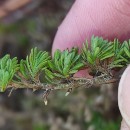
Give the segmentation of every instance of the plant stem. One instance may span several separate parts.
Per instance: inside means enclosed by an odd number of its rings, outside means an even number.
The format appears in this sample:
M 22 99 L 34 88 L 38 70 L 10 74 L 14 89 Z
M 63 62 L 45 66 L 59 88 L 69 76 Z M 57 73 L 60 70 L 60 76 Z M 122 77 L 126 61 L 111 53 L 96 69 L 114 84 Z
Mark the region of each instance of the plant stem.
M 102 85 L 103 84 L 107 84 L 116 82 L 120 79 L 115 79 L 111 76 L 106 75 L 108 74 L 105 74 L 101 75 L 97 77 L 91 78 L 93 79 L 83 78 L 79 78 L 73 77 L 68 80 L 70 81 L 65 81 L 65 83 L 54 84 L 42 83 L 41 82 L 37 83 L 32 83 L 25 81 L 27 82 L 23 81 L 25 82 L 15 82 L 15 81 L 9 86 L 7 87 L 10 88 L 10 87 L 16 89 L 23 88 L 27 88 L 35 90 L 41 90 L 39 89 L 48 90 L 50 89 L 53 90 L 65 89 L 74 88 L 83 87 L 87 88 L 92 87 L 98 87 Z

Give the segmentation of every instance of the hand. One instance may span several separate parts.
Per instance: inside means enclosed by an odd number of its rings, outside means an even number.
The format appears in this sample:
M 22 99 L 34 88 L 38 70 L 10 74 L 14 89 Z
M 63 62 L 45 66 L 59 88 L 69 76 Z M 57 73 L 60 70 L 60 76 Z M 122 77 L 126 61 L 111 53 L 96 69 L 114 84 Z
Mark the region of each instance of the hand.
M 61 25 L 58 29 L 58 31 L 55 38 L 52 50 L 54 53 L 55 49 L 59 49 L 63 50 L 67 48 L 70 48 L 74 46 L 78 46 L 81 47 L 83 42 L 87 39 L 90 40 L 91 36 L 93 35 L 97 36 L 101 36 L 110 40 L 110 39 L 117 38 L 120 40 L 126 40 L 130 38 L 130 1 L 128 0 L 98 0 L 76 0 L 70 11 Z M 121 81 L 119 85 L 118 98 L 119 109 L 120 109 L 123 119 L 121 127 L 121 130 L 130 130 L 130 65 L 125 71 L 121 79 Z M 84 75 L 82 72 L 82 76 Z M 81 77 L 81 72 L 80 75 Z

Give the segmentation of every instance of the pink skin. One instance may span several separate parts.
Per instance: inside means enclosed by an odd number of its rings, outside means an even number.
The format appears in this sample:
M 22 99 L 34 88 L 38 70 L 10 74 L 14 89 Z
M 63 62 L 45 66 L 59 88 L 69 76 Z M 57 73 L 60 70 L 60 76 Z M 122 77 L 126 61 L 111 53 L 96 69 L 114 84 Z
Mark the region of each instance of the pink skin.
M 87 39 L 89 40 L 92 35 L 98 36 L 102 36 L 107 39 L 111 40 L 115 37 L 121 39 L 119 40 L 129 39 L 130 37 L 130 0 L 80 0 L 76 0 L 70 11 L 63 22 L 58 29 L 58 31 L 55 38 L 52 50 L 54 53 L 55 49 L 59 49 L 63 50 L 67 48 L 72 48 L 70 47 L 76 46 L 81 47 L 83 42 Z M 119 105 L 122 102 L 123 105 L 122 108 L 129 118 L 130 116 L 130 79 L 129 81 L 130 73 L 130 68 L 129 66 L 125 72 L 125 75 L 122 76 L 122 83 L 120 83 L 119 88 L 123 88 L 120 92 L 118 100 Z M 124 118 L 122 122 L 121 129 L 122 130 L 130 130 L 128 122 L 122 114 Z M 79 76 L 83 76 L 87 72 L 83 72 L 79 74 Z

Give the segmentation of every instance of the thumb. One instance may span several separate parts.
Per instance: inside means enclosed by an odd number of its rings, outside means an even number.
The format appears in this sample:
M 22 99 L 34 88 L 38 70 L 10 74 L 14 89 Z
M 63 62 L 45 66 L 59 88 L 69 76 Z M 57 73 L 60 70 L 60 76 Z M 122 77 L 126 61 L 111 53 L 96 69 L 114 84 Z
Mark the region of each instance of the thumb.
M 62 23 L 59 27 L 55 38 L 54 41 L 52 49 L 52 54 L 57 49 L 63 50 L 67 48 L 71 48 L 75 46 L 77 47 L 81 47 L 83 42 L 87 39 L 89 41 L 92 35 L 99 36 L 103 36 L 104 38 L 111 39 L 118 38 L 123 41 L 123 38 L 127 39 L 130 35 L 130 8 L 130 1 L 128 0 L 99 0 L 76 0 L 68 14 Z M 79 73 L 79 76 L 88 76 L 87 71 L 83 71 Z
M 118 95 L 118 103 L 121 114 L 123 118 L 121 130 L 130 130 L 130 66 L 128 66 L 126 70 L 124 72 L 122 76 L 119 84 Z

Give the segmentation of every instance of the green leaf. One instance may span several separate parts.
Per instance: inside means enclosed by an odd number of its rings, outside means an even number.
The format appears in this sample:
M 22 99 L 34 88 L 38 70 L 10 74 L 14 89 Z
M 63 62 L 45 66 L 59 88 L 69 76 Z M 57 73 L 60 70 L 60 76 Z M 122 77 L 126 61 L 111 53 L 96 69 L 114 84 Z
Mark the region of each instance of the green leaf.
M 70 69 L 69 74 L 74 74 L 78 72 L 78 70 L 73 70 L 71 71 Z
M 87 55 L 87 59 L 88 63 L 92 64 L 93 66 L 94 62 L 91 57 L 92 57 L 92 55 L 90 51 L 88 51 Z
M 45 72 L 46 76 L 50 78 L 51 79 L 55 78 L 54 77 L 53 75 L 54 75 L 50 70 L 46 69 L 45 68 Z
M 54 75 L 57 79 L 57 77 L 60 78 L 66 78 L 64 76 L 58 73 L 54 73 Z
M 124 46 L 124 51 L 127 56 L 130 57 L 130 51 L 125 47 Z
M 23 76 L 27 79 L 29 79 L 30 75 L 29 77 L 29 73 L 27 69 L 26 62 L 27 61 L 21 60 L 20 63 L 20 71 Z
M 70 71 L 73 70 L 78 70 L 85 65 L 82 63 L 78 63 L 73 67 L 72 68 Z
M 75 56 L 72 61 L 71 64 L 71 66 L 75 64 L 76 64 L 77 61 L 81 60 L 81 56 L 79 55 L 75 55 Z
M 122 67 L 125 66 L 121 63 L 125 61 L 123 59 L 119 59 L 115 61 L 113 61 L 110 65 L 109 64 L 110 68 L 118 67 Z
M 49 68 L 52 68 L 50 69 L 55 70 L 56 69 L 54 63 L 52 61 L 48 61 Z
M 96 47 L 94 53 L 94 58 L 96 58 L 100 51 L 100 48 L 98 47 Z
M 114 56 L 114 53 L 108 54 L 110 53 L 103 55 L 101 59 L 100 58 L 101 62 L 103 60 L 111 57 Z

